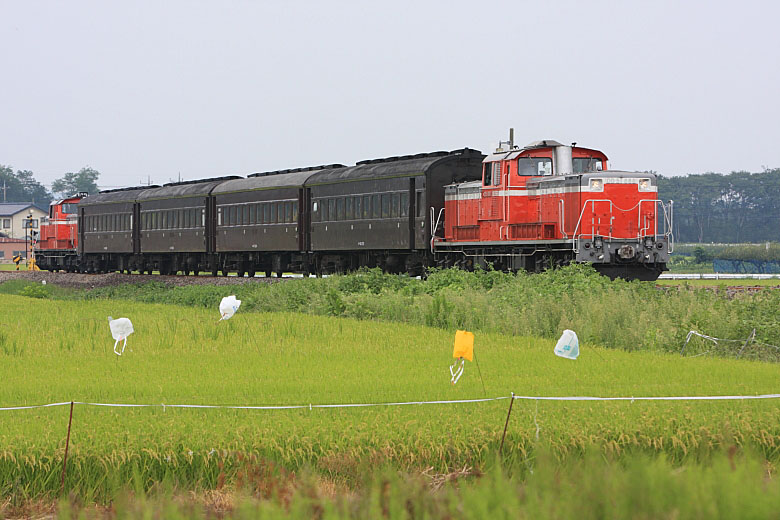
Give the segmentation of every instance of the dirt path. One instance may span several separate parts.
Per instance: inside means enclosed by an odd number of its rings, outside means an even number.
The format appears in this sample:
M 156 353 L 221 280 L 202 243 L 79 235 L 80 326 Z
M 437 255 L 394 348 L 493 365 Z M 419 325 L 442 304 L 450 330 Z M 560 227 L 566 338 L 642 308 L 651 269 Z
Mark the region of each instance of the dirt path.
M 46 271 L 0 271 L 0 283 L 12 280 L 27 280 L 40 283 L 44 281 L 48 284 L 53 284 L 64 287 L 82 289 L 111 286 L 133 283 L 160 282 L 170 286 L 205 285 L 234 285 L 252 283 L 275 283 L 290 278 L 241 278 L 234 276 L 223 277 L 201 276 L 178 276 L 144 275 L 134 274 L 130 275 L 115 273 L 102 274 L 54 273 Z

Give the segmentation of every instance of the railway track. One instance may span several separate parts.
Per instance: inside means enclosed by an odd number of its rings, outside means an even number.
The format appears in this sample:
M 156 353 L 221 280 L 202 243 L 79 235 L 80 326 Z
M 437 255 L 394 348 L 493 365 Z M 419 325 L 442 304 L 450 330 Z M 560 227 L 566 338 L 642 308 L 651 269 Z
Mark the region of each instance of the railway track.
M 292 279 L 292 277 L 275 278 L 263 277 L 214 276 L 208 275 L 196 276 L 124 274 L 117 273 L 91 274 L 39 271 L 0 271 L 0 283 L 12 280 L 26 280 L 40 283 L 44 282 L 64 287 L 83 289 L 149 282 L 160 282 L 172 287 L 177 286 L 200 285 L 239 285 L 251 283 L 275 283 Z

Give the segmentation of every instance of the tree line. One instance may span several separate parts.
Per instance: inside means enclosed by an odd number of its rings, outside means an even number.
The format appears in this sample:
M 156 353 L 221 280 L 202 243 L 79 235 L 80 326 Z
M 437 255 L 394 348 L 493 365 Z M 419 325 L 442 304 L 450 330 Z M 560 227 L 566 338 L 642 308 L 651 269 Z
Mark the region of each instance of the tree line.
M 69 172 L 53 182 L 50 190 L 35 179 L 31 170 L 15 170 L 10 166 L 0 165 L 0 202 L 12 202 L 33 203 L 45 208 L 55 197 L 67 197 L 80 192 L 95 193 L 99 192 L 97 183 L 100 173 L 96 170 L 87 166 L 76 172 Z
M 674 177 L 658 176 L 659 198 L 665 201 L 674 200 L 674 235 L 677 242 L 752 243 L 770 241 L 780 241 L 780 167 L 757 173 L 741 171 L 724 175 L 715 173 Z

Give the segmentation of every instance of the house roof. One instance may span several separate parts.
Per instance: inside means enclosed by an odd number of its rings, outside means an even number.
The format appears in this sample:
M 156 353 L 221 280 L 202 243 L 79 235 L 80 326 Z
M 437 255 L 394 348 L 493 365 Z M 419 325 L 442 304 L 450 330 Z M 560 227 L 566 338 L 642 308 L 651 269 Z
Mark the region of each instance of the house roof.
M 0 216 L 6 217 L 15 215 L 28 209 L 29 208 L 33 208 L 37 210 L 45 213 L 45 211 L 35 205 L 31 203 L 0 203 Z

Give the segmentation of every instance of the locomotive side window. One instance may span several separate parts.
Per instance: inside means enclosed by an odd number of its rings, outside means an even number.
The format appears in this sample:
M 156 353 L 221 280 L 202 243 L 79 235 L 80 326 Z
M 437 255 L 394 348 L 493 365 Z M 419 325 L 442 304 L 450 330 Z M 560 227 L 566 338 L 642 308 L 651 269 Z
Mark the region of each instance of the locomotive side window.
M 501 184 L 501 162 L 497 162 L 493 163 L 493 185 L 496 186 Z
M 408 192 L 404 192 L 400 194 L 400 217 L 408 217 L 409 211 L 409 199 Z
M 573 158 L 573 173 L 585 173 L 590 172 L 601 171 L 603 167 L 602 160 L 590 157 L 584 158 Z
M 492 163 L 485 163 L 483 167 L 484 172 L 483 175 L 483 185 L 488 186 L 492 185 Z
M 548 158 L 526 157 L 522 157 L 518 159 L 517 174 L 519 176 L 546 176 L 552 174 L 552 159 Z

